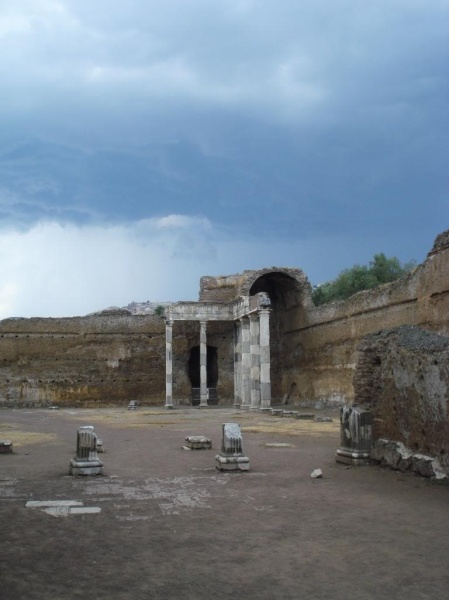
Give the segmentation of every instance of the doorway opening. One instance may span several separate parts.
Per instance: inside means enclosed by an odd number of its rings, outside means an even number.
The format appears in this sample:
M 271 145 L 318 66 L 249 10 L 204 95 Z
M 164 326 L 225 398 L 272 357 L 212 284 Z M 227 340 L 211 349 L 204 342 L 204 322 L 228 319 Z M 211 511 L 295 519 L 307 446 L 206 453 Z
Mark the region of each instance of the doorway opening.
M 218 355 L 217 348 L 212 346 L 207 346 L 207 386 L 209 394 L 208 405 L 214 405 L 218 404 L 218 396 L 217 392 L 218 378 Z M 200 403 L 200 346 L 195 346 L 191 348 L 189 358 L 187 364 L 187 372 L 192 388 L 192 405 L 197 407 Z

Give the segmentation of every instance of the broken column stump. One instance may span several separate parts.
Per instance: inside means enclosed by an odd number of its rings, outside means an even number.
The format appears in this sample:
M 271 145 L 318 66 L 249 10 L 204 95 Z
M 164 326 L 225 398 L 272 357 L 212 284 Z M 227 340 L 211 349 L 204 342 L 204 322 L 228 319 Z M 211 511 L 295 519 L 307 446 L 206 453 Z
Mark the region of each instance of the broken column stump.
M 13 444 L 11 440 L 0 440 L 0 453 L 13 453 Z
M 91 476 L 103 474 L 103 464 L 99 459 L 97 455 L 97 437 L 92 426 L 80 426 L 77 431 L 77 442 L 76 457 L 70 460 L 69 474 L 76 476 L 83 475 Z
M 243 455 L 241 430 L 239 425 L 235 423 L 224 423 L 222 426 L 223 433 L 222 442 L 222 446 L 220 454 L 216 455 L 216 468 L 221 471 L 248 471 L 250 467 L 249 462 L 249 458 Z
M 345 406 L 340 408 L 341 441 L 342 447 L 336 451 L 336 461 L 342 463 L 357 466 L 370 464 L 370 453 L 372 446 L 372 412 L 355 406 L 351 407 Z
M 212 447 L 212 441 L 208 438 L 204 436 L 187 436 L 185 439 L 187 444 L 184 446 L 190 450 L 194 450 L 211 449 Z

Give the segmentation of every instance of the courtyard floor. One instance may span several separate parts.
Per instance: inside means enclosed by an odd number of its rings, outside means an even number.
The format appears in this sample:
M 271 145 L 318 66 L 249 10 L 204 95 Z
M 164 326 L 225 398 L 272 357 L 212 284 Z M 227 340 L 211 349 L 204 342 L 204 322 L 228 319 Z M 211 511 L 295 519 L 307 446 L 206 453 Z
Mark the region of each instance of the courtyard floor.
M 335 463 L 335 451 L 339 445 L 338 413 L 326 413 L 335 420 L 331 423 L 319 423 L 223 408 L 166 410 L 141 407 L 136 412 L 123 409 L 1 410 L 0 415 L 0 439 L 12 439 L 15 453 L 0 455 L 0 598 L 11 600 L 69 600 L 212 599 L 261 600 L 316 599 L 349 600 L 355 599 L 434 600 L 447 598 L 449 585 L 449 487 L 409 474 L 402 474 L 375 466 L 351 467 Z M 77 426 L 93 424 L 104 446 L 104 476 L 90 478 L 68 477 L 69 460 L 75 455 Z M 251 470 L 246 473 L 222 473 L 215 470 L 215 456 L 221 446 L 221 423 L 236 422 L 242 427 L 244 452 L 250 459 Z M 54 516 L 49 509 L 25 507 L 27 501 L 72 500 L 95 512 Z M 182 449 L 186 435 L 205 435 L 213 440 L 213 450 L 187 451 Z M 310 479 L 311 472 L 320 467 L 323 479 Z

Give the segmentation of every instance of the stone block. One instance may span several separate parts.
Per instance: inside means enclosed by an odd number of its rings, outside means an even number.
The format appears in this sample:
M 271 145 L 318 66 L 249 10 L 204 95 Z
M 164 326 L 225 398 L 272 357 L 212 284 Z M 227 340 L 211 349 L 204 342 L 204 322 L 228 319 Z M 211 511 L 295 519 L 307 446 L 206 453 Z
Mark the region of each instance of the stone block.
M 70 462 L 69 470 L 69 474 L 73 476 L 94 476 L 103 474 L 103 463 L 99 459 L 86 461 L 73 458 Z
M 220 454 L 215 456 L 216 464 L 216 468 L 221 471 L 249 471 L 250 467 L 249 458 L 244 456 L 224 456 Z
M 191 450 L 195 450 L 210 449 L 212 448 L 212 441 L 208 438 L 204 436 L 187 436 L 185 439 L 187 448 Z
M 13 453 L 13 444 L 11 440 L 1 440 L 0 443 L 0 453 Z
M 311 413 L 298 413 L 296 416 L 297 419 L 306 420 L 314 420 L 315 416 L 315 414 Z
M 419 453 L 413 454 L 403 443 L 384 439 L 379 439 L 374 442 L 370 455 L 372 459 L 386 466 L 403 472 L 410 471 L 424 477 L 433 478 L 439 480 L 448 480 L 448 475 L 437 459 Z

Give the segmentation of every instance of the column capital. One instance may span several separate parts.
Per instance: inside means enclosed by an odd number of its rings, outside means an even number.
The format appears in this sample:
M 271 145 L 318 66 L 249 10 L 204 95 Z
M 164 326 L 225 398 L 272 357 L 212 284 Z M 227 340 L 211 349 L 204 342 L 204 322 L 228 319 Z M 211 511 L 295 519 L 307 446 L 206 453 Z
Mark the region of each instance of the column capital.
M 165 322 L 166 326 L 169 327 L 173 326 L 173 320 L 166 319 Z

